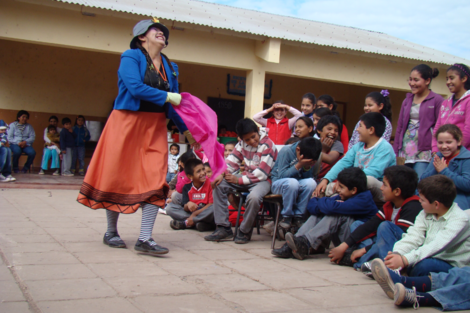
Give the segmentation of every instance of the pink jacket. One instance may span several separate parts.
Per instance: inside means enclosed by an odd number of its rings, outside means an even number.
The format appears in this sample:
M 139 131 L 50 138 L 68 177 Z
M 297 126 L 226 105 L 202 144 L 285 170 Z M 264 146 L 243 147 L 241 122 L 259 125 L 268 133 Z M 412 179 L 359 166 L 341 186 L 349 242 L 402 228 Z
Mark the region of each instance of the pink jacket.
M 215 112 L 201 100 L 189 93 L 181 92 L 182 100 L 179 106 L 174 106 L 175 110 L 184 122 L 195 140 L 200 144 L 207 158 L 213 173 L 211 180 L 212 181 L 219 175 L 225 171 L 226 167 L 224 156 L 224 146 L 217 141 L 217 129 L 218 127 L 217 116 Z
M 470 91 L 467 91 L 456 103 L 454 107 L 452 107 L 452 99 L 453 95 L 444 101 L 440 109 L 439 116 L 435 125 L 434 134 L 436 133 L 439 127 L 445 124 L 453 124 L 459 127 L 463 133 L 463 137 L 462 146 L 463 146 L 470 150 Z M 438 151 L 436 138 L 433 135 L 432 148 L 433 153 Z

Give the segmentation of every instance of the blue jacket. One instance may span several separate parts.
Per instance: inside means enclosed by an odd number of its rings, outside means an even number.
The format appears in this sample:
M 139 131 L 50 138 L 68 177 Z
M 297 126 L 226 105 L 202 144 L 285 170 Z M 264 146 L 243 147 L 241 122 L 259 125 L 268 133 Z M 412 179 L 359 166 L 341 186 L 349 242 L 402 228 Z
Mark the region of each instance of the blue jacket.
M 366 190 L 344 201 L 341 201 L 340 196 L 318 198 L 314 197 L 308 201 L 307 209 L 311 215 L 347 215 L 352 217 L 357 220 L 366 221 L 370 219 L 377 214 L 378 210 L 370 191 Z
M 331 182 L 333 182 L 341 171 L 346 168 L 355 167 L 361 168 L 367 176 L 371 176 L 381 181 L 382 181 L 385 168 L 396 165 L 396 157 L 392 145 L 382 138 L 376 144 L 376 145 L 368 149 L 364 149 L 364 143 L 360 142 L 356 144 L 348 151 L 344 157 L 335 164 L 325 176 L 324 178 Z
M 291 145 L 287 145 L 282 148 L 279 153 L 273 168 L 271 172 L 271 178 L 273 183 L 277 180 L 285 178 L 294 178 L 298 180 L 308 178 L 312 178 L 313 168 L 305 172 L 302 168 L 298 170 L 294 167 L 298 162 L 296 152 L 296 148 L 299 142 L 298 142 Z
M 30 124 L 26 123 L 26 125 L 22 133 L 17 127 L 19 123 L 16 121 L 9 125 L 8 134 L 8 141 L 12 144 L 18 144 L 23 141 L 26 141 L 27 145 L 27 146 L 31 146 L 35 140 L 36 135 L 34 130 L 32 126 Z
M 74 148 L 75 146 L 75 140 L 77 136 L 74 132 L 69 132 L 67 129 L 63 128 L 60 133 L 60 150 L 65 152 L 66 148 Z
M 81 147 L 85 146 L 85 142 L 89 141 L 90 139 L 90 133 L 87 128 L 83 125 L 82 127 L 78 127 L 76 124 L 73 128 L 73 130 L 76 135 L 75 142 L 75 146 L 77 147 Z
M 181 133 L 188 130 L 181 118 L 175 111 L 170 103 L 165 103 L 167 96 L 167 92 L 149 86 L 143 83 L 147 66 L 146 58 L 140 49 L 132 49 L 124 52 L 121 57 L 121 62 L 118 71 L 118 81 L 119 93 L 115 101 L 114 109 L 119 110 L 125 110 L 138 111 L 140 107 L 140 101 L 143 100 L 154 103 L 159 106 L 165 106 L 166 117 L 173 121 Z M 165 71 L 167 75 L 170 86 L 170 92 L 178 93 L 178 68 L 176 64 L 172 63 L 174 71 L 172 71 L 166 59 L 162 58 Z
M 454 202 L 456 202 L 462 210 L 470 209 L 470 151 L 462 146 L 458 155 L 451 160 L 447 168 L 444 169 L 440 174 L 444 175 L 452 179 L 456 187 L 457 191 L 457 196 Z M 430 162 L 425 172 L 421 176 L 421 180 L 427 177 L 438 174 L 432 162 Z M 441 158 L 444 156 L 440 153 L 442 152 L 437 152 L 437 156 Z

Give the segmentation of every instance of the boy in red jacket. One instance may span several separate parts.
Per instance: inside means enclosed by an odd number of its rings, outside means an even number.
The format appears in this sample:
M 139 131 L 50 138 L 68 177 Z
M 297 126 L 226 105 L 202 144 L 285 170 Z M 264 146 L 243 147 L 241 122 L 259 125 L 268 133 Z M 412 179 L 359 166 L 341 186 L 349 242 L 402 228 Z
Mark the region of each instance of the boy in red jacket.
M 386 202 L 381 210 L 372 218 L 364 223 L 357 221 L 351 226 L 351 235 L 339 246 L 331 250 L 329 256 L 332 262 L 347 264 L 351 262 L 342 258 L 350 258 L 352 262 L 356 262 L 354 268 L 369 276 L 371 275 L 369 260 L 370 261 L 377 257 L 384 259 L 392 249 L 395 242 L 401 239 L 403 233 L 405 233 L 409 227 L 413 225 L 416 217 L 422 209 L 418 196 L 414 195 L 418 182 L 418 176 L 414 170 L 406 166 L 392 166 L 385 169 L 382 189 L 382 193 Z M 345 252 L 349 249 L 352 254 Z

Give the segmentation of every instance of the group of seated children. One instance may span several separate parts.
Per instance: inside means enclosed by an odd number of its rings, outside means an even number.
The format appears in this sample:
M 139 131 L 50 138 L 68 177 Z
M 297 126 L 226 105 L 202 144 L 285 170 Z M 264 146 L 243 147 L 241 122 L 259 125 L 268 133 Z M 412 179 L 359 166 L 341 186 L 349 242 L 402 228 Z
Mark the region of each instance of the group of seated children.
M 455 292 L 455 284 L 464 283 L 459 276 L 470 277 L 470 229 L 469 216 L 464 210 L 469 209 L 470 181 L 470 154 L 462 144 L 462 133 L 458 127 L 450 124 L 442 125 L 435 133 L 439 151 L 419 182 L 415 170 L 403 165 L 397 166 L 395 152 L 386 139 L 387 122 L 382 112 L 370 112 L 362 115 L 355 131 L 359 140 L 343 157 L 340 147 L 333 149 L 341 127 L 336 116 L 326 115 L 318 121 L 316 132 L 320 140 L 314 138 L 313 121 L 304 116 L 297 119 L 293 130 L 299 139 L 289 141 L 279 152 L 264 128 L 259 129 L 251 119 L 242 119 L 237 124 L 236 129 L 241 141 L 225 149 L 232 152 L 226 157 L 227 171 L 213 180 L 213 190 L 207 179 L 203 164 L 191 154 L 184 160 L 180 157 L 188 184 L 173 192 L 172 201 L 166 210 L 173 219 L 170 224 L 173 229 L 196 228 L 200 230 L 216 229 L 204 239 L 208 241 L 221 241 L 233 238 L 236 244 L 249 243 L 254 223 L 264 196 L 271 192 L 282 195 L 283 206 L 279 228 L 279 236 L 287 241 L 282 247 L 272 250 L 273 256 L 304 260 L 308 255 L 322 253 L 333 243 L 335 247 L 329 251 L 330 260 L 341 265 L 350 266 L 377 280 L 388 296 L 401 306 L 436 305 L 446 308 L 453 307 L 448 301 L 449 289 Z M 235 235 L 232 230 L 229 218 L 228 202 L 229 194 L 239 191 L 249 192 L 245 204 L 244 219 Z M 333 165 L 317 183 L 316 178 L 332 158 Z M 468 298 L 469 282 L 466 286 L 467 302 L 463 307 L 470 308 Z M 175 195 L 182 192 L 178 204 Z M 239 171 L 244 161 L 245 170 Z
M 62 160 L 62 169 L 61 167 L 62 176 L 74 176 L 77 160 L 79 164 L 79 175 L 85 175 L 84 165 L 85 155 L 85 145 L 90 139 L 90 133 L 85 125 L 85 119 L 81 114 L 76 118 L 75 126 L 72 127 L 72 123 L 70 119 L 66 117 L 62 119 L 63 128 L 58 131 L 58 127 L 54 125 L 49 125 L 46 129 L 44 138 L 45 142 L 41 166 L 40 175 L 44 175 L 46 170 L 49 168 L 49 160 L 51 160 L 50 168 L 55 170 L 52 175 L 60 175 L 59 171 L 60 167 L 60 160 Z M 53 116 L 52 118 L 58 119 Z

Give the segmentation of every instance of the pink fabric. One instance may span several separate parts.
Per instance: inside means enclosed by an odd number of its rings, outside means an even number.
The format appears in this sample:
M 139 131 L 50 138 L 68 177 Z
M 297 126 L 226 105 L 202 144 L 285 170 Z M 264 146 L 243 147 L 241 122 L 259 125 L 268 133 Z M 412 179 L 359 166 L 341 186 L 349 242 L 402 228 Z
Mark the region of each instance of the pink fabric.
M 183 92 L 181 94 L 182 100 L 179 106 L 174 106 L 175 111 L 177 112 L 182 119 L 195 140 L 200 144 L 207 158 L 213 172 L 212 181 L 226 170 L 226 164 L 224 158 L 224 146 L 217 141 L 217 135 L 218 125 L 217 116 L 215 112 L 201 100 L 191 94 Z
M 177 182 L 175 188 L 176 191 L 181 194 L 183 189 L 184 185 L 191 183 L 191 181 L 186 175 L 184 171 L 180 172 L 178 172 L 177 177 Z

